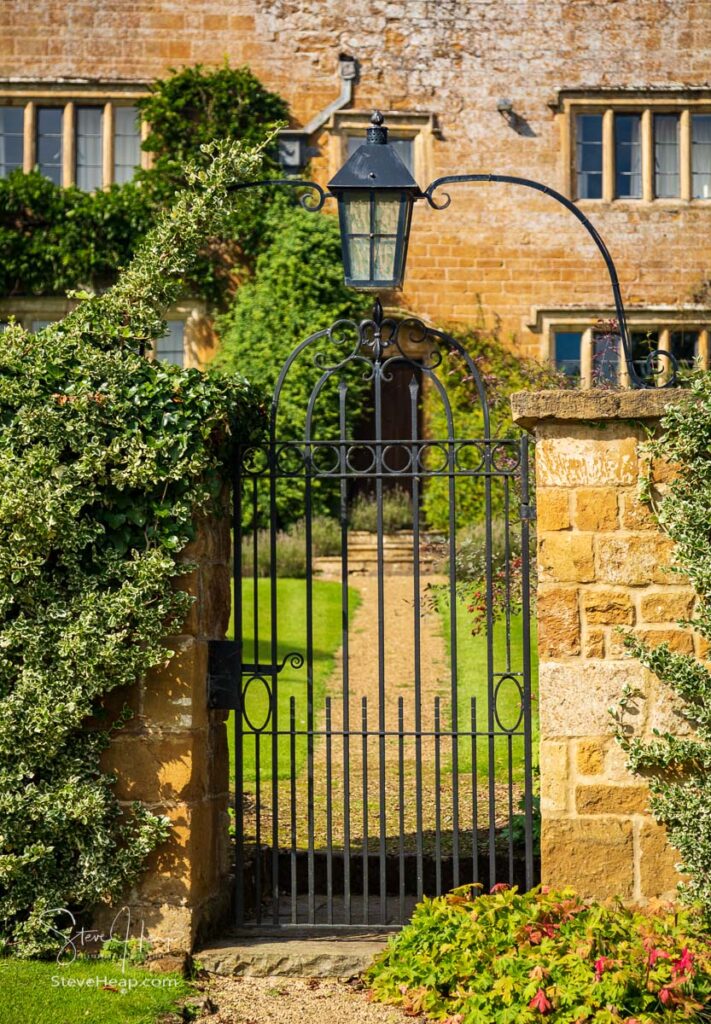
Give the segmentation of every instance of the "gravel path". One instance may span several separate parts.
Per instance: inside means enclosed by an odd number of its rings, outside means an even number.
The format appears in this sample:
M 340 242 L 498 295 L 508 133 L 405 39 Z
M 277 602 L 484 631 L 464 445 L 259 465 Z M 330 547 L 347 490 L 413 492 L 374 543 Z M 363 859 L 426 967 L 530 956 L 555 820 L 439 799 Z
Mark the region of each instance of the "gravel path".
M 216 1013 L 206 1018 L 211 1024 L 401 1024 L 410 1019 L 399 1009 L 368 1001 L 367 994 L 359 982 L 347 983 L 331 979 L 247 978 L 211 976 L 205 983 L 206 993 L 218 1009 Z
M 380 722 L 377 577 L 355 576 L 348 582 L 360 592 L 361 601 L 350 628 L 348 667 L 349 710 L 351 738 L 346 759 L 343 738 L 337 735 L 343 724 L 343 650 L 339 650 L 326 690 L 332 700 L 331 777 L 331 841 L 335 850 L 344 848 L 344 806 L 349 807 L 351 848 L 358 848 L 365 832 L 364 753 L 361 735 L 352 735 L 362 728 L 362 698 L 367 698 L 369 734 L 377 731 Z M 414 737 L 405 737 L 401 749 L 397 734 L 385 739 L 385 828 L 387 852 L 398 852 L 402 827 L 404 851 L 414 853 L 418 822 L 415 794 L 418 775 L 423 794 L 421 825 L 426 853 L 439 844 L 444 855 L 451 849 L 453 816 L 452 741 L 445 737 L 439 742 L 440 778 L 436 785 L 435 740 L 431 735 L 423 737 L 418 760 Z M 387 732 L 398 733 L 398 700 L 402 697 L 404 731 L 415 729 L 415 607 L 414 582 L 411 576 L 384 577 L 384 725 Z M 428 585 L 442 581 L 443 577 L 428 576 L 420 580 L 419 626 L 422 729 L 433 732 L 435 698 L 441 698 L 441 730 L 448 730 L 451 722 L 450 677 L 449 661 L 439 615 L 427 599 Z M 314 848 L 326 849 L 328 833 L 327 774 L 329 770 L 326 739 L 316 738 L 314 760 Z M 370 735 L 367 746 L 367 832 L 371 851 L 377 852 L 379 842 L 380 749 L 377 735 Z M 469 770 L 459 775 L 460 848 L 471 856 L 473 778 Z M 296 845 L 303 850 L 307 846 L 308 777 L 305 765 L 294 786 Z M 280 845 L 287 848 L 291 845 L 292 797 L 289 780 L 279 781 L 279 823 Z M 478 783 L 476 823 L 483 836 L 488 825 L 488 787 Z M 496 786 L 496 821 L 499 826 L 509 820 L 509 788 L 503 783 Z M 262 836 L 272 834 L 269 783 L 262 789 Z M 349 763 L 350 797 L 345 801 L 344 763 Z M 253 831 L 255 822 L 248 809 L 246 827 Z M 518 798 L 518 786 L 510 796 L 515 809 Z M 401 800 L 400 773 L 401 756 L 403 781 Z M 460 745 L 471 742 L 463 736 Z

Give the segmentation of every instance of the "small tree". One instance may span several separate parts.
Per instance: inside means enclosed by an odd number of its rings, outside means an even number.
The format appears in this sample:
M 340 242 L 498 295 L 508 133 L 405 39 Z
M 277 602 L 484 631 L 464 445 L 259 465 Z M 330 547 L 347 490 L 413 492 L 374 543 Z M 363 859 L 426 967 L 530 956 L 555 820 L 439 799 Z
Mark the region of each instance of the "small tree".
M 626 636 L 626 649 L 670 688 L 680 699 L 679 716 L 693 727 L 693 736 L 678 737 L 657 731 L 651 741 L 629 736 L 625 720 L 626 709 L 643 695 L 631 687 L 625 691 L 619 708 L 612 709 L 618 741 L 627 753 L 630 771 L 649 779 L 652 813 L 667 829 L 669 839 L 681 854 L 681 870 L 690 876 L 680 889 L 686 900 L 699 900 L 711 916 L 711 676 L 707 661 L 671 651 L 666 643 L 652 649 L 633 635 Z M 664 459 L 676 466 L 676 475 L 660 500 L 647 480 L 642 497 L 654 505 L 660 525 L 676 543 L 674 572 L 687 578 L 699 598 L 693 620 L 681 624 L 692 628 L 707 643 L 711 642 L 711 374 L 703 373 L 692 382 L 689 400 L 670 406 L 661 422 L 661 434 L 645 446 L 650 459 Z

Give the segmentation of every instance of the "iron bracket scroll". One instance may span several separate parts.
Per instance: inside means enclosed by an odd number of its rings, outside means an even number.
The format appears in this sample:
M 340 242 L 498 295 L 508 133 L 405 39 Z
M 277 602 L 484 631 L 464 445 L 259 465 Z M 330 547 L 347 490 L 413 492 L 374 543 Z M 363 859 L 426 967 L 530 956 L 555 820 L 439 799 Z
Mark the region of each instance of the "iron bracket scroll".
M 423 194 L 429 206 L 436 210 L 443 210 L 450 206 L 451 196 L 443 191 L 441 199 L 435 198 L 435 192 L 449 184 L 488 183 L 510 184 L 534 190 L 548 196 L 568 210 L 579 222 L 591 237 L 604 261 L 612 290 L 618 327 L 627 371 L 633 388 L 648 389 L 659 387 L 669 388 L 677 386 L 678 361 L 672 353 L 658 348 L 647 357 L 643 372 L 654 379 L 650 382 L 640 376 L 636 367 L 616 268 L 611 255 L 598 231 L 589 219 L 574 202 L 556 190 L 536 180 L 504 174 L 478 173 L 442 176 L 436 179 L 428 185 Z M 662 380 L 666 360 L 670 368 L 668 379 Z
M 242 682 L 243 677 L 272 678 L 280 674 L 288 663 L 294 670 L 303 667 L 304 661 L 303 655 L 297 652 L 287 653 L 279 664 L 255 663 L 245 663 L 241 661 L 242 643 L 235 640 L 210 640 L 208 644 L 208 707 L 216 709 L 233 710 L 241 710 Z

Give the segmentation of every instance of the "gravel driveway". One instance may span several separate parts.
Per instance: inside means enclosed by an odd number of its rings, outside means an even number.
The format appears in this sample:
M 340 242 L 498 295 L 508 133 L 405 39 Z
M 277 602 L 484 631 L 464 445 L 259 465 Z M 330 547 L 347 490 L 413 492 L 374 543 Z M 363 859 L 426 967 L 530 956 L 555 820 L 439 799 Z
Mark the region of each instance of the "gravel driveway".
M 333 979 L 299 979 L 275 977 L 225 977 L 212 975 L 204 982 L 205 992 L 218 1011 L 203 1019 L 208 1024 L 404 1024 L 409 1018 L 397 1008 L 369 1002 L 360 982 L 344 982 Z

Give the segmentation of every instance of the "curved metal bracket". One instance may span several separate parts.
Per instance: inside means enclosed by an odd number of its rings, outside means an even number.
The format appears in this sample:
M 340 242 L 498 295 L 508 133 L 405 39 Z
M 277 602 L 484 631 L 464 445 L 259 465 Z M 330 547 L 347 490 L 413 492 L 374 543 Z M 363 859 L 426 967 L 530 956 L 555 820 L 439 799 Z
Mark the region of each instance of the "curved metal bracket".
M 482 182 L 493 182 L 517 185 L 532 189 L 550 196 L 574 215 L 592 238 L 606 265 L 613 294 L 618 324 L 626 366 L 633 388 L 653 388 L 661 385 L 647 383 L 637 372 L 632 358 L 631 345 L 617 273 L 612 257 L 597 230 L 591 222 L 572 201 L 555 190 L 537 181 L 515 176 L 495 174 L 447 175 L 436 179 L 422 193 L 432 208 L 439 210 L 447 208 L 451 202 L 451 198 L 446 192 L 442 202 L 435 201 L 434 194 L 441 186 L 453 183 Z M 668 359 L 672 370 L 669 379 L 660 386 L 671 387 L 677 384 L 676 372 L 679 366 L 671 353 L 658 349 L 647 358 L 646 369 L 650 375 L 660 375 L 664 368 L 664 358 Z
M 331 193 L 326 191 L 316 181 L 288 178 L 286 179 L 267 179 L 249 182 L 239 183 L 228 187 L 227 192 L 236 192 L 252 188 L 272 186 L 284 186 L 309 189 L 315 195 L 307 193 L 298 197 L 299 204 L 308 212 L 319 212 L 323 207 L 326 200 L 333 197 Z

